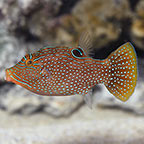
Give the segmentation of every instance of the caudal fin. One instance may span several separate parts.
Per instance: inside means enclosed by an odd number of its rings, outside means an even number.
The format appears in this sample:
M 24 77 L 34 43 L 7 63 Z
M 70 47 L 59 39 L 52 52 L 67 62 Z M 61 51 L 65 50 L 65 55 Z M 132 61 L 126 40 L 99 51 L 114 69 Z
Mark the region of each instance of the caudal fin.
M 134 91 L 136 85 L 137 79 L 137 63 L 136 54 L 134 49 L 131 43 L 127 42 L 129 43 L 126 43 L 120 47 L 115 51 L 109 55 L 107 59 L 105 60 L 108 74 L 107 81 L 104 82 L 105 85 L 110 92 L 116 97 L 122 101 L 127 101 Z

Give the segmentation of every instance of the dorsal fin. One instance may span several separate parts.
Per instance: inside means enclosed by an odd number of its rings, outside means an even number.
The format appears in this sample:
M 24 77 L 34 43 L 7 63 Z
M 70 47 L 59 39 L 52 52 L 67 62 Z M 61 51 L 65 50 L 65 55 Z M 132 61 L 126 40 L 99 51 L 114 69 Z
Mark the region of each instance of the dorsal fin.
M 89 32 L 86 31 L 82 33 L 79 40 L 78 45 L 79 46 L 85 51 L 86 55 L 88 55 L 89 56 L 91 52 L 91 50 L 93 46 L 93 41 L 89 33 Z

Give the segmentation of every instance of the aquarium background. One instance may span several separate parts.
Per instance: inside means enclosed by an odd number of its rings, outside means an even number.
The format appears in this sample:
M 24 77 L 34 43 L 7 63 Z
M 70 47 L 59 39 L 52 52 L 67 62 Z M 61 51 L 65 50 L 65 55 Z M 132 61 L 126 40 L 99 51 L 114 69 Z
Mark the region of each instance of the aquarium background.
M 0 0 L 0 144 L 137 144 L 144 144 L 144 59 L 144 0 Z M 126 42 L 130 41 L 134 45 L 137 55 L 139 76 L 136 88 L 134 93 L 127 102 L 122 102 L 118 100 L 112 95 L 108 91 L 103 85 L 96 85 L 93 89 L 94 98 L 93 101 L 93 108 L 91 109 L 84 103 L 83 96 L 55 97 L 47 97 L 36 95 L 17 85 L 5 81 L 5 69 L 14 65 L 28 52 L 33 52 L 47 45 L 54 45 L 77 46 L 80 35 L 87 30 L 93 39 L 93 48 L 90 56 L 97 59 L 104 59 L 113 51 Z

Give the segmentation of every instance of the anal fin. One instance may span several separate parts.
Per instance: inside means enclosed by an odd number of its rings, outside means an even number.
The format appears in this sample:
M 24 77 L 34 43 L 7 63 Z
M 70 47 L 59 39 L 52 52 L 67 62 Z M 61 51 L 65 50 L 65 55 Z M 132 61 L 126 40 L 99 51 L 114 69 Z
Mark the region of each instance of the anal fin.
M 84 100 L 87 105 L 90 109 L 92 109 L 93 101 L 93 92 L 91 88 L 88 93 L 84 95 Z

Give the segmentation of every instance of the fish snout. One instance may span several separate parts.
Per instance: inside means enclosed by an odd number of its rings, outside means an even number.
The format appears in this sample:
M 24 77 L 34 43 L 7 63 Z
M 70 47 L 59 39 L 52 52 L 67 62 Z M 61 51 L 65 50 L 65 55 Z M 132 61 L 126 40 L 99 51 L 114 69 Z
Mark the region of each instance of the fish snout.
M 5 80 L 8 81 L 12 81 L 12 80 L 11 76 L 10 78 L 11 72 L 10 68 L 6 69 L 5 72 L 6 76 L 5 74 Z

